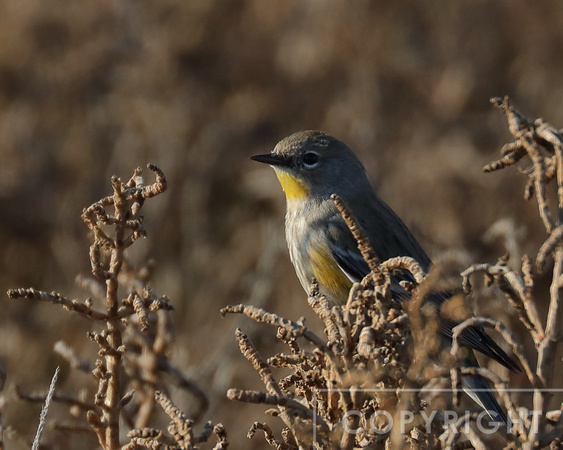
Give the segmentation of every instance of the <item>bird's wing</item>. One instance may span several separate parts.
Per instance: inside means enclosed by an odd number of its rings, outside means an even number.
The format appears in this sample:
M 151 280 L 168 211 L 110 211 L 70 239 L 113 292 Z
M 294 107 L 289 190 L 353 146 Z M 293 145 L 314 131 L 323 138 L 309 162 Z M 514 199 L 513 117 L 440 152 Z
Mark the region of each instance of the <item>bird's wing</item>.
M 370 271 L 369 267 L 358 249 L 357 243 L 352 234 L 344 222 L 340 217 L 334 217 L 336 218 L 328 223 L 325 235 L 328 239 L 327 243 L 330 251 L 334 259 L 340 268 L 352 282 L 360 282 Z
M 482 327 L 471 326 L 465 329 L 463 333 L 460 337 L 460 343 L 465 346 L 478 351 L 489 357 L 514 372 L 519 372 L 522 370 L 517 363 L 504 352 L 500 347 L 485 331 Z M 442 317 L 441 322 L 441 333 L 451 341 L 453 334 L 452 329 L 461 323 Z M 452 293 L 436 292 L 429 293 L 429 302 L 439 310 L 443 302 L 451 297 Z
M 353 236 L 342 221 L 332 221 L 329 226 L 327 235 L 329 239 L 328 246 L 333 256 L 340 268 L 352 282 L 360 282 L 369 272 L 369 267 L 360 252 Z M 514 372 L 519 372 L 522 370 L 517 363 L 505 353 L 485 331 L 482 327 L 468 327 L 460 337 L 461 344 L 484 354 Z M 414 281 L 411 274 L 407 271 L 397 271 L 393 276 L 393 286 L 401 290 L 399 297 L 403 298 L 410 295 L 400 287 L 399 282 L 403 280 Z M 430 292 L 428 301 L 440 311 L 442 303 L 451 297 L 454 293 L 438 292 Z M 445 338 L 451 341 L 453 334 L 451 329 L 460 323 L 442 317 L 441 322 L 441 332 Z
M 367 273 L 369 273 L 369 268 L 363 257 L 340 247 L 331 247 L 332 254 L 342 272 L 353 282 L 360 282 Z
M 338 230 L 342 225 L 338 223 L 331 225 L 327 234 L 329 237 L 328 245 L 333 257 L 344 274 L 353 282 L 360 282 L 370 271 L 369 266 L 361 254 L 356 241 L 346 226 L 346 230 Z M 394 286 L 399 286 L 399 281 L 407 281 L 414 282 L 415 280 L 411 273 L 405 270 L 395 270 L 392 281 Z M 380 255 L 375 254 L 382 262 Z

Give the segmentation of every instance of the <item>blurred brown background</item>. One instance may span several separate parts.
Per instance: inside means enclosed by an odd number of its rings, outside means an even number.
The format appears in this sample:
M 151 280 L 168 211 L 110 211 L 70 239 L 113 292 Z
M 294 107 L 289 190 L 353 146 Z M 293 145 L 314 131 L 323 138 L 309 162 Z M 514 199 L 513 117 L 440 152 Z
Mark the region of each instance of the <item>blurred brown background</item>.
M 506 250 L 502 239 L 484 239 L 485 232 L 499 219 L 512 218 L 521 252 L 533 252 L 545 237 L 533 202 L 526 203 L 520 198 L 525 180 L 515 170 L 483 175 L 482 166 L 496 157 L 502 144 L 510 139 L 504 119 L 489 103 L 489 97 L 508 94 L 529 118 L 541 117 L 563 127 L 563 2 L 514 0 L 460 2 L 316 1 L 104 0 L 0 0 L 0 293 L 11 287 L 33 287 L 81 298 L 87 295 L 74 285 L 75 274 L 89 274 L 87 229 L 79 217 L 83 208 L 110 192 L 110 175 L 128 179 L 135 167 L 151 162 L 160 166 L 168 176 L 170 190 L 144 207 L 148 239 L 137 245 L 130 257 L 140 264 L 149 257 L 157 261 L 153 289 L 172 298 L 177 341 L 172 359 L 210 395 L 211 406 L 205 417 L 225 424 L 235 448 L 264 447 L 262 439 L 247 443 L 245 433 L 254 420 L 264 420 L 263 407 L 232 404 L 223 399 L 229 386 L 261 388 L 257 375 L 241 356 L 234 341 L 234 328 L 240 325 L 260 348 L 272 348 L 274 331 L 238 317 L 219 318 L 219 308 L 228 304 L 249 302 L 295 320 L 304 314 L 313 328 L 319 329 L 290 265 L 283 239 L 284 198 L 272 171 L 247 159 L 251 154 L 269 152 L 282 137 L 302 129 L 322 129 L 344 140 L 363 160 L 379 193 L 403 218 L 436 260 L 446 252 L 463 255 L 463 263 L 492 262 Z M 17 384 L 27 391 L 46 388 L 56 365 L 63 363 L 51 350 L 57 340 L 72 342 L 81 354 L 92 356 L 96 348 L 84 335 L 93 324 L 50 305 L 3 299 L 0 320 L 0 361 L 8 372 L 8 384 Z M 33 434 L 39 410 L 12 399 L 4 410 L 4 421 L 25 436 Z M 67 393 L 94 386 L 88 378 L 64 368 L 59 387 Z M 173 399 L 189 413 L 191 396 L 173 392 Z

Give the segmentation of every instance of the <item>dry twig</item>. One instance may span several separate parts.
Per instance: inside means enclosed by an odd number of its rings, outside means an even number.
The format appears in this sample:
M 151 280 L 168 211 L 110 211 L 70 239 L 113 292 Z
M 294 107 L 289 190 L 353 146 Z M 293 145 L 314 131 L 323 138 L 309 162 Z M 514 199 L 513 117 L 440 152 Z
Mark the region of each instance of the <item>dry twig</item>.
M 104 325 L 102 330 L 88 333 L 89 338 L 99 346 L 99 357 L 93 364 L 80 358 L 69 345 L 58 342 L 54 350 L 65 358 L 73 368 L 92 373 L 98 385 L 93 403 L 60 394 L 52 395 L 53 401 L 64 402 L 87 413 L 86 418 L 103 449 L 119 449 L 120 420 L 142 429 L 149 423 L 155 405 L 154 394 L 163 374 L 167 373 L 178 386 L 191 392 L 196 398 L 198 407 L 194 414 L 194 420 L 199 420 L 207 407 L 208 401 L 204 393 L 169 360 L 168 351 L 174 339 L 168 314 L 172 307 L 168 299 L 154 294 L 148 286 L 150 268 L 133 272 L 127 260 L 125 251 L 140 238 L 146 236 L 140 211 L 146 200 L 165 191 L 167 182 L 163 173 L 158 167 L 149 164 L 148 168 L 154 173 L 156 181 L 148 185 L 144 183 L 141 169 L 136 169 L 132 177 L 125 182 L 114 176 L 111 180 L 113 194 L 100 200 L 84 210 L 81 216 L 94 237 L 89 253 L 94 280 L 80 277 L 78 282 L 90 291 L 94 298 L 105 306 L 104 310 L 94 309 L 91 297 L 83 301 L 68 298 L 58 294 L 29 289 L 8 290 L 9 298 L 32 299 L 54 303 Z M 127 289 L 127 295 L 121 299 L 119 295 L 120 288 Z M 147 442 L 148 436 L 141 436 L 137 442 Z M 180 435 L 187 439 L 182 433 L 184 429 L 177 424 Z M 80 429 L 75 426 L 65 429 Z M 35 398 L 46 398 L 41 394 Z M 126 370 L 129 377 L 123 377 Z M 133 411 L 134 418 L 128 410 Z

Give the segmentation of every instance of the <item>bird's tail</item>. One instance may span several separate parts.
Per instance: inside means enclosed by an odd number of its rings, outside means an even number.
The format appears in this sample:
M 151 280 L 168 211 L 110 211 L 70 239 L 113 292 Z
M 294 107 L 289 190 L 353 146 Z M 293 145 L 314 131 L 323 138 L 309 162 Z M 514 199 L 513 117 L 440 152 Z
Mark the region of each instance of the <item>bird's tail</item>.
M 478 404 L 485 410 L 493 421 L 498 423 L 507 424 L 507 417 L 497 401 L 487 380 L 479 375 L 472 376 L 462 376 L 462 386 L 464 391 Z M 476 367 L 476 363 L 465 359 L 464 364 L 465 367 Z

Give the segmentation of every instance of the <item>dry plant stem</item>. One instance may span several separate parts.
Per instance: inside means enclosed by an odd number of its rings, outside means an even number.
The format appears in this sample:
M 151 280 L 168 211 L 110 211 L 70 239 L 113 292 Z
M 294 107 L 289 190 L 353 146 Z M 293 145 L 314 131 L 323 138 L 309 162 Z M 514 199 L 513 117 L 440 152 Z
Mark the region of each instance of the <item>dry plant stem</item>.
M 462 428 L 472 446 L 471 448 L 478 450 L 486 450 L 486 445 L 478 436 L 470 425 L 470 422 L 477 419 L 478 414 L 468 412 L 457 420 L 453 425 L 450 425 L 451 428 L 441 435 L 440 438 L 444 445 L 444 450 L 451 450 L 459 448 L 457 440 L 460 437 Z
M 54 347 L 54 351 L 66 360 L 69 364 L 71 368 L 80 370 L 86 373 L 91 373 L 95 368 L 93 364 L 88 361 L 81 359 L 71 347 L 62 341 L 57 341 Z
M 53 396 L 55 392 L 55 387 L 59 372 L 59 367 L 57 367 L 53 376 L 51 382 L 48 393 L 46 397 L 44 405 L 41 412 L 39 425 L 32 445 L 32 450 L 36 450 L 39 449 L 41 437 L 45 427 L 46 422 L 46 418 Z
M 548 258 L 551 257 L 556 248 L 560 245 L 563 239 L 563 226 L 560 225 L 554 230 L 542 245 L 539 250 L 536 259 L 536 267 L 538 272 L 541 273 L 546 263 Z
M 272 373 L 268 365 L 255 348 L 241 329 L 237 329 L 235 335 L 241 351 L 245 357 L 259 374 L 270 396 L 264 395 L 264 397 L 260 396 L 258 403 L 263 403 L 262 398 L 266 401 L 266 399 L 273 398 L 279 399 L 276 403 L 280 411 L 280 417 L 290 430 L 292 429 L 293 419 L 288 413 L 288 409 L 292 410 L 302 417 L 306 418 L 310 418 L 314 417 L 318 423 L 327 427 L 326 423 L 313 411 L 297 402 L 284 396 L 278 383 L 274 378 Z M 238 400 L 255 402 L 244 395 L 232 397 Z M 236 394 L 237 390 L 229 390 L 227 396 Z M 294 433 L 291 439 L 298 443 L 299 439 Z
M 91 426 L 87 424 L 69 423 L 65 422 L 59 423 L 56 422 L 51 425 L 53 429 L 64 433 L 66 432 L 76 434 L 81 434 L 95 436 L 95 433 Z
M 323 340 L 305 326 L 281 317 L 277 315 L 256 307 L 249 305 L 239 304 L 237 305 L 233 305 L 222 308 L 220 312 L 222 317 L 229 313 L 234 314 L 244 314 L 249 317 L 258 322 L 264 323 L 287 329 L 291 336 L 291 337 L 296 338 L 302 336 L 319 348 L 324 348 L 325 344 Z
M 538 354 L 536 373 L 541 383 L 541 387 L 547 388 L 552 386 L 554 371 L 554 360 L 558 343 L 563 335 L 563 302 L 562 297 L 563 251 L 561 240 L 561 228 L 563 217 L 563 140 L 559 131 L 541 119 L 531 123 L 514 108 L 507 97 L 503 99 L 495 98 L 491 100 L 507 118 L 510 130 L 521 147 L 525 149 L 533 164 L 533 171 L 529 174 L 530 180 L 533 184 L 540 215 L 546 229 L 550 235 L 540 249 L 536 261 L 537 270 L 542 269 L 549 254 L 553 257 L 554 262 L 549 304 L 545 330 L 542 336 L 534 336 Z M 546 422 L 545 416 L 549 395 L 535 390 L 533 398 L 533 409 L 542 413 L 533 415 L 531 427 L 532 431 L 527 446 L 534 446 L 538 440 Z M 558 204 L 556 223 L 550 215 L 545 193 L 547 184 L 552 178 L 556 178 Z M 542 148 L 546 150 L 547 156 L 541 154 Z
M 503 157 L 499 160 L 493 162 L 484 167 L 483 169 L 486 173 L 502 169 L 515 164 L 523 158 L 526 154 L 524 147 L 517 141 L 515 141 L 504 145 L 501 150 Z
M 121 384 L 121 369 L 122 365 L 121 352 L 117 351 L 107 353 L 105 358 L 106 362 L 107 371 L 110 376 L 103 409 L 103 417 L 107 424 L 106 433 L 106 445 L 109 450 L 113 450 L 119 448 L 119 420 L 120 410 L 118 406 L 120 400 Z M 114 349 L 119 349 L 122 345 L 122 328 L 120 320 L 117 316 L 118 301 L 117 292 L 117 274 L 123 261 L 122 256 L 122 249 L 118 243 L 122 243 L 123 234 L 120 229 L 117 234 L 117 247 L 112 253 L 110 268 L 111 277 L 107 279 L 107 299 L 108 311 L 107 330 L 109 331 L 108 338 L 108 344 Z
M 452 402 L 455 407 L 459 406 L 459 394 L 461 386 L 461 381 L 459 373 L 459 367 L 454 368 L 450 369 L 450 374 L 452 394 Z M 457 344 L 457 340 L 453 342 Z
M 492 328 L 499 332 L 507 343 L 511 346 L 514 353 L 518 358 L 523 367 L 526 374 L 530 382 L 534 388 L 538 388 L 541 383 L 537 376 L 534 372 L 525 354 L 522 346 L 515 336 L 505 325 L 498 321 L 489 318 L 481 317 L 470 317 L 452 329 L 453 334 L 452 337 L 453 342 L 451 350 L 451 354 L 456 356 L 460 347 L 459 342 L 459 338 L 468 327 L 485 327 Z
M 98 440 L 103 448 L 105 441 L 105 426 L 102 422 L 99 414 L 93 410 L 89 410 L 87 413 L 87 420 L 90 425 L 96 434 Z
M 56 293 L 50 293 L 28 289 L 8 290 L 9 298 L 25 298 L 51 302 L 94 320 L 105 321 L 105 328 L 102 332 L 89 333 L 89 337 L 100 345 L 99 355 L 104 359 L 98 359 L 92 373 L 98 381 L 98 387 L 93 406 L 87 411 L 87 419 L 94 431 L 102 447 L 107 450 L 117 450 L 119 446 L 119 421 L 123 406 L 132 399 L 132 392 L 123 395 L 122 377 L 123 367 L 123 329 L 128 317 L 135 314 L 139 317 L 140 328 L 147 330 L 149 322 L 148 312 L 160 309 L 171 309 L 166 298 L 154 299 L 137 295 L 133 288 L 128 298 L 121 301 L 118 296 L 120 277 L 125 262 L 124 251 L 139 238 L 145 235 L 139 213 L 145 200 L 166 190 L 166 180 L 161 170 L 152 164 L 147 167 L 156 174 L 156 182 L 145 186 L 141 177 L 142 169 L 136 169 L 132 177 L 124 184 L 116 177 L 111 178 L 113 194 L 100 200 L 83 211 L 82 218 L 93 234 L 94 240 L 89 252 L 92 272 L 99 282 L 84 282 L 96 297 L 103 297 L 107 311 L 102 312 L 92 309 L 92 299 L 87 299 L 83 302 L 64 297 Z M 71 349 L 59 343 L 56 348 L 73 366 L 83 370 L 92 369 L 78 359 Z M 113 206 L 113 215 L 108 211 Z M 78 402 L 83 408 L 86 403 Z
M 533 166 L 533 170 L 530 176 L 534 186 L 534 190 L 538 204 L 539 212 L 541 218 L 548 233 L 553 230 L 554 224 L 549 209 L 546 193 L 546 183 L 544 159 L 535 138 L 535 127 L 520 113 L 515 109 L 507 97 L 503 99 L 496 97 L 490 100 L 507 118 L 510 131 L 517 140 L 514 146 L 520 146 L 524 148 L 532 161 Z M 497 169 L 504 168 L 499 166 Z
M 300 348 L 298 343 L 296 339 L 290 336 L 286 328 L 279 327 L 277 331 L 276 337 L 286 344 L 290 348 L 292 355 L 300 355 Z
M 153 396 L 156 403 L 160 405 L 171 420 L 168 429 L 172 436 L 165 435 L 161 430 L 146 427 L 134 429 L 128 432 L 128 437 L 132 439 L 128 444 L 124 445 L 121 450 L 131 450 L 140 448 L 159 449 L 194 449 L 199 448 L 198 444 L 203 443 L 208 441 L 212 433 L 217 437 L 217 443 L 213 448 L 216 450 L 226 449 L 229 445 L 227 438 L 227 434 L 222 424 L 214 425 L 210 420 L 205 424 L 199 435 L 195 436 L 193 428 L 194 421 L 189 418 L 163 393 L 159 391 L 155 391 Z
M 214 447 L 213 450 L 223 450 L 227 448 L 228 448 L 229 444 L 227 438 L 227 432 L 223 425 L 220 423 L 213 428 L 213 433 L 217 436 L 218 442 Z
M 342 435 L 340 448 L 343 450 L 352 450 L 355 445 L 355 434 L 360 426 L 360 419 L 357 414 L 352 414 L 354 415 L 349 416 L 347 425 Z M 348 413 L 355 406 L 352 400 L 350 391 L 341 391 L 340 399 L 343 406 L 343 410 L 344 414 Z
M 194 443 L 193 428 L 193 421 L 186 417 L 184 413 L 178 408 L 173 403 L 166 395 L 159 391 L 156 391 L 154 396 L 156 401 L 161 405 L 165 412 L 172 420 L 168 429 L 172 433 L 175 440 L 179 445 L 180 449 L 191 448 Z
M 160 391 L 155 391 L 154 396 L 157 403 L 162 407 L 164 411 L 173 421 L 178 422 L 184 422 L 189 421 L 184 414 L 165 394 Z
M 492 279 L 496 280 L 498 286 L 505 294 L 511 305 L 518 312 L 518 317 L 521 321 L 529 330 L 536 344 L 540 342 L 544 335 L 544 330 L 537 310 L 529 288 L 518 274 L 504 265 L 474 264 L 461 273 L 465 292 L 470 292 L 471 288 L 469 277 L 475 273 L 483 273 Z
M 52 401 L 58 403 L 67 405 L 78 408 L 85 411 L 96 409 L 96 406 L 91 403 L 85 402 L 71 396 L 61 393 L 55 392 L 52 396 Z M 29 402 L 36 403 L 44 403 L 49 393 L 39 393 L 25 394 L 20 392 L 18 387 L 16 385 L 16 394 L 18 398 Z
M 95 276 L 105 281 L 106 287 L 105 299 L 107 311 L 105 339 L 108 345 L 99 340 L 105 359 L 105 372 L 107 376 L 99 379 L 98 397 L 101 401 L 102 413 L 101 422 L 105 430 L 101 445 L 108 450 L 117 450 L 119 446 L 119 420 L 121 407 L 122 345 L 123 340 L 121 319 L 119 316 L 118 279 L 124 260 L 124 250 L 139 236 L 137 223 L 129 219 L 129 212 L 135 217 L 145 199 L 164 191 L 166 187 L 166 181 L 161 171 L 154 165 L 148 167 L 156 174 L 157 182 L 150 186 L 138 186 L 141 170 L 137 169 L 131 179 L 125 185 L 116 176 L 112 177 L 113 196 L 104 198 L 84 211 L 82 215 L 85 222 L 93 232 L 95 240 L 90 249 L 92 272 Z M 101 252 L 102 248 L 110 254 L 109 268 L 105 269 L 101 261 Z M 114 225 L 113 237 L 108 237 L 100 227 L 108 224 Z M 114 206 L 114 217 L 109 216 L 105 211 L 105 206 Z M 126 203 L 133 199 L 133 205 L 130 212 Z M 130 237 L 126 238 L 126 230 L 132 230 Z M 100 439 L 99 430 L 94 427 Z
M 537 347 L 538 354 L 537 369 L 536 373 L 541 381 L 543 387 L 548 388 L 552 386 L 554 373 L 554 361 L 558 344 L 561 340 L 561 328 L 563 327 L 562 306 L 563 301 L 561 296 L 563 267 L 563 248 L 559 244 L 554 253 L 554 263 L 552 283 L 550 287 L 550 301 L 545 330 L 545 336 L 541 341 Z M 532 421 L 532 434 L 529 441 L 534 444 L 539 438 L 539 430 L 543 430 L 546 422 L 545 414 L 551 396 L 544 392 L 535 391 L 533 398 L 533 403 L 534 411 L 542 411 L 540 415 L 534 414 Z
M 306 419 L 315 419 L 318 425 L 319 425 L 326 431 L 330 430 L 328 424 L 312 410 L 297 401 L 282 395 L 268 394 L 262 392 L 249 390 L 243 390 L 231 388 L 227 392 L 227 398 L 243 402 L 260 404 L 273 405 L 279 406 L 293 410 L 299 417 Z
M 547 124 L 541 120 L 536 121 L 538 135 L 547 140 L 553 145 L 556 161 L 557 199 L 558 197 L 558 226 L 563 222 L 563 144 L 560 133 L 548 124 Z
M 9 289 L 7 292 L 8 297 L 12 299 L 22 298 L 31 299 L 62 305 L 67 310 L 76 312 L 88 318 L 96 320 L 107 320 L 107 315 L 101 312 L 94 310 L 87 304 L 75 299 L 69 299 L 60 295 L 60 294 L 53 292 L 50 293 L 33 289 L 34 288 L 24 289 Z
M 328 338 L 328 346 L 334 348 L 337 353 L 341 352 L 342 337 L 335 322 L 332 317 L 328 300 L 320 293 L 317 281 L 313 279 L 308 299 L 308 303 L 317 315 L 325 323 L 325 333 Z
M 247 434 L 247 438 L 252 438 L 255 434 L 257 430 L 262 430 L 266 441 L 270 446 L 275 448 L 278 450 L 293 450 L 297 448 L 292 445 L 276 440 L 272 431 L 270 427 L 265 423 L 258 422 L 254 422 Z
M 379 272 L 379 261 L 373 250 L 365 233 L 361 229 L 344 203 L 336 194 L 332 194 L 331 197 L 339 211 L 349 228 L 358 244 L 358 248 L 368 265 L 371 271 L 375 274 Z
M 418 262 L 414 258 L 410 257 L 403 256 L 399 257 L 390 258 L 380 264 L 380 270 L 384 269 L 392 273 L 396 270 L 401 269 L 405 269 L 409 271 L 414 277 L 417 284 L 421 284 L 424 279 L 426 275 L 424 271 Z
M 247 360 L 253 365 L 254 369 L 258 372 L 264 383 L 268 392 L 272 395 L 282 396 L 281 390 L 268 365 L 250 342 L 247 336 L 241 330 L 237 328 L 235 335 L 241 351 Z
M 560 424 L 551 430 L 540 437 L 538 447 L 543 448 L 549 445 L 551 450 L 551 448 L 559 450 L 561 449 L 561 437 L 563 433 L 563 424 Z M 554 445 L 555 442 L 558 445 Z
M 197 423 L 202 417 L 204 413 L 208 408 L 209 404 L 209 400 L 203 391 L 192 381 L 185 376 L 180 369 L 167 360 L 163 359 L 159 361 L 159 369 L 166 373 L 170 374 L 176 381 L 179 387 L 188 391 L 195 396 L 198 402 L 198 407 L 196 411 L 190 414 L 193 421 Z
M 538 204 L 540 216 L 548 233 L 551 233 L 554 227 L 554 222 L 550 212 L 546 191 L 545 162 L 544 158 L 541 155 L 538 145 L 528 136 L 520 138 L 533 162 L 533 171 L 534 191 Z
M 551 385 L 553 374 L 553 359 L 555 358 L 556 346 L 563 336 L 563 317 L 562 284 L 563 280 L 562 276 L 563 272 L 563 248 L 560 243 L 554 251 L 554 256 L 553 280 L 550 289 L 550 301 L 545 330 L 545 336 L 540 345 L 538 351 L 539 355 L 538 366 L 539 371 L 538 375 L 546 387 Z M 558 177 L 561 175 L 558 170 Z

